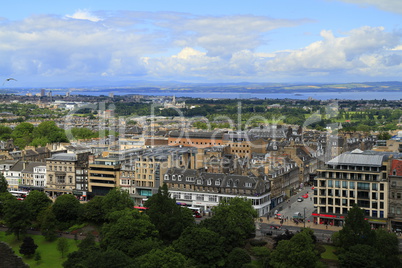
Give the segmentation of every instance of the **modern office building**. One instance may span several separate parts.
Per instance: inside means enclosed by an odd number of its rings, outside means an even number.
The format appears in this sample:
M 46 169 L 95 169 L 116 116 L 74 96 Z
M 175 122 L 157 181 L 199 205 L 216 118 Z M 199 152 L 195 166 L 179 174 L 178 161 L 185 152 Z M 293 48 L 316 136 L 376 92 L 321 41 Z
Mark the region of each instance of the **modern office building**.
M 356 149 L 352 151 L 344 153 L 334 158 L 326 163 L 324 168 L 317 170 L 317 176 L 314 187 L 314 203 L 317 208 L 317 213 L 313 213 L 314 221 L 319 224 L 326 224 L 342 226 L 348 211 L 356 204 L 364 210 L 366 218 L 371 224 L 373 228 L 383 227 L 387 226 L 388 210 L 389 181 L 388 179 L 390 159 L 395 156 L 392 153 L 368 151 L 363 151 Z

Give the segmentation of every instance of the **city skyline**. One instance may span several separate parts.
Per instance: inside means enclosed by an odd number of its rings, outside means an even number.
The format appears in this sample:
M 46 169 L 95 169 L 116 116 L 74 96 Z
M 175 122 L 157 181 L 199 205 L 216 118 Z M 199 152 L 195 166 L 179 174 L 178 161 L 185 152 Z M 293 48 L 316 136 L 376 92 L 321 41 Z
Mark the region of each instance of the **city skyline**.
M 217 82 L 338 82 L 400 81 L 402 66 L 401 24 L 402 3 L 390 0 L 310 0 L 306 2 L 292 0 L 280 1 L 256 1 L 240 3 L 204 1 L 201 5 L 180 1 L 150 1 L 146 2 L 104 1 L 71 1 L 49 5 L 47 1 L 37 1 L 33 2 L 18 0 L 6 5 L 0 14 L 0 69 L 1 79 L 14 78 L 18 80 L 6 82 L 3 88 L 46 86 L 89 86 L 95 83 L 117 83 L 141 80 L 150 81 Z

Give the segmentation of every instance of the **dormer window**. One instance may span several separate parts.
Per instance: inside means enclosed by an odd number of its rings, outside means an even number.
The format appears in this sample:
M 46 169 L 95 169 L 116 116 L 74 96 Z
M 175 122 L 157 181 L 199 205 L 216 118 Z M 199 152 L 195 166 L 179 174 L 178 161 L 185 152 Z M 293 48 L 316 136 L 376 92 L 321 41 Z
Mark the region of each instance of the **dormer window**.
M 202 184 L 202 180 L 201 179 L 197 179 L 196 183 L 198 184 Z
M 167 180 L 165 181 L 169 180 L 169 175 L 167 174 L 164 175 L 164 180 Z
M 219 185 L 221 184 L 219 179 L 215 181 L 215 185 L 217 186 L 221 186 Z
M 245 185 L 245 187 L 251 188 L 252 187 L 252 183 L 248 182 L 246 182 Z
M 172 181 L 176 181 L 176 175 L 172 175 Z
M 207 180 L 207 185 L 211 185 L 212 184 L 212 180 L 210 179 Z
M 178 177 L 178 181 L 182 181 L 182 177 L 184 176 L 180 175 Z

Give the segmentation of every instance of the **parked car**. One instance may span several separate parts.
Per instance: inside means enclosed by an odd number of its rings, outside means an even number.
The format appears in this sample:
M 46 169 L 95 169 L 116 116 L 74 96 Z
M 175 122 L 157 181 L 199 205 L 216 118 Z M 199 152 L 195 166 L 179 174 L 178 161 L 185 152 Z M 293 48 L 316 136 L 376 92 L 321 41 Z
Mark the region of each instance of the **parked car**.
M 302 197 L 298 197 L 297 200 L 297 202 L 302 202 L 303 200 L 303 198 Z

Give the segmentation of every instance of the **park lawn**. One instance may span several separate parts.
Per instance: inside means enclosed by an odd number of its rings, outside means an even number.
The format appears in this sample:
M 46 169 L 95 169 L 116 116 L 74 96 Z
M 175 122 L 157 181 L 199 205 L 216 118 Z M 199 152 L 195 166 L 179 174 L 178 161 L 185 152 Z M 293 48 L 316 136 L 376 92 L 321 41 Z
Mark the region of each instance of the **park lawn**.
M 323 246 L 326 250 L 325 252 L 321 254 L 321 258 L 324 259 L 334 260 L 338 260 L 338 256 L 334 254 L 334 252 L 336 249 L 336 247 L 328 245 L 323 245 Z
M 8 244 L 14 251 L 17 255 L 22 257 L 23 261 L 31 267 L 56 268 L 63 268 L 62 263 L 67 260 L 67 254 L 77 250 L 77 245 L 78 241 L 71 239 L 67 239 L 69 246 L 69 250 L 65 257 L 61 259 L 61 255 L 57 248 L 57 240 L 50 242 L 46 241 L 42 235 L 30 235 L 38 246 L 36 251 L 41 253 L 41 260 L 37 266 L 36 262 L 33 257 L 29 259 L 22 256 L 19 252 L 19 248 L 22 243 L 22 237 L 19 242 L 14 235 L 10 235 L 6 236 L 4 232 L 0 232 L 0 240 Z

